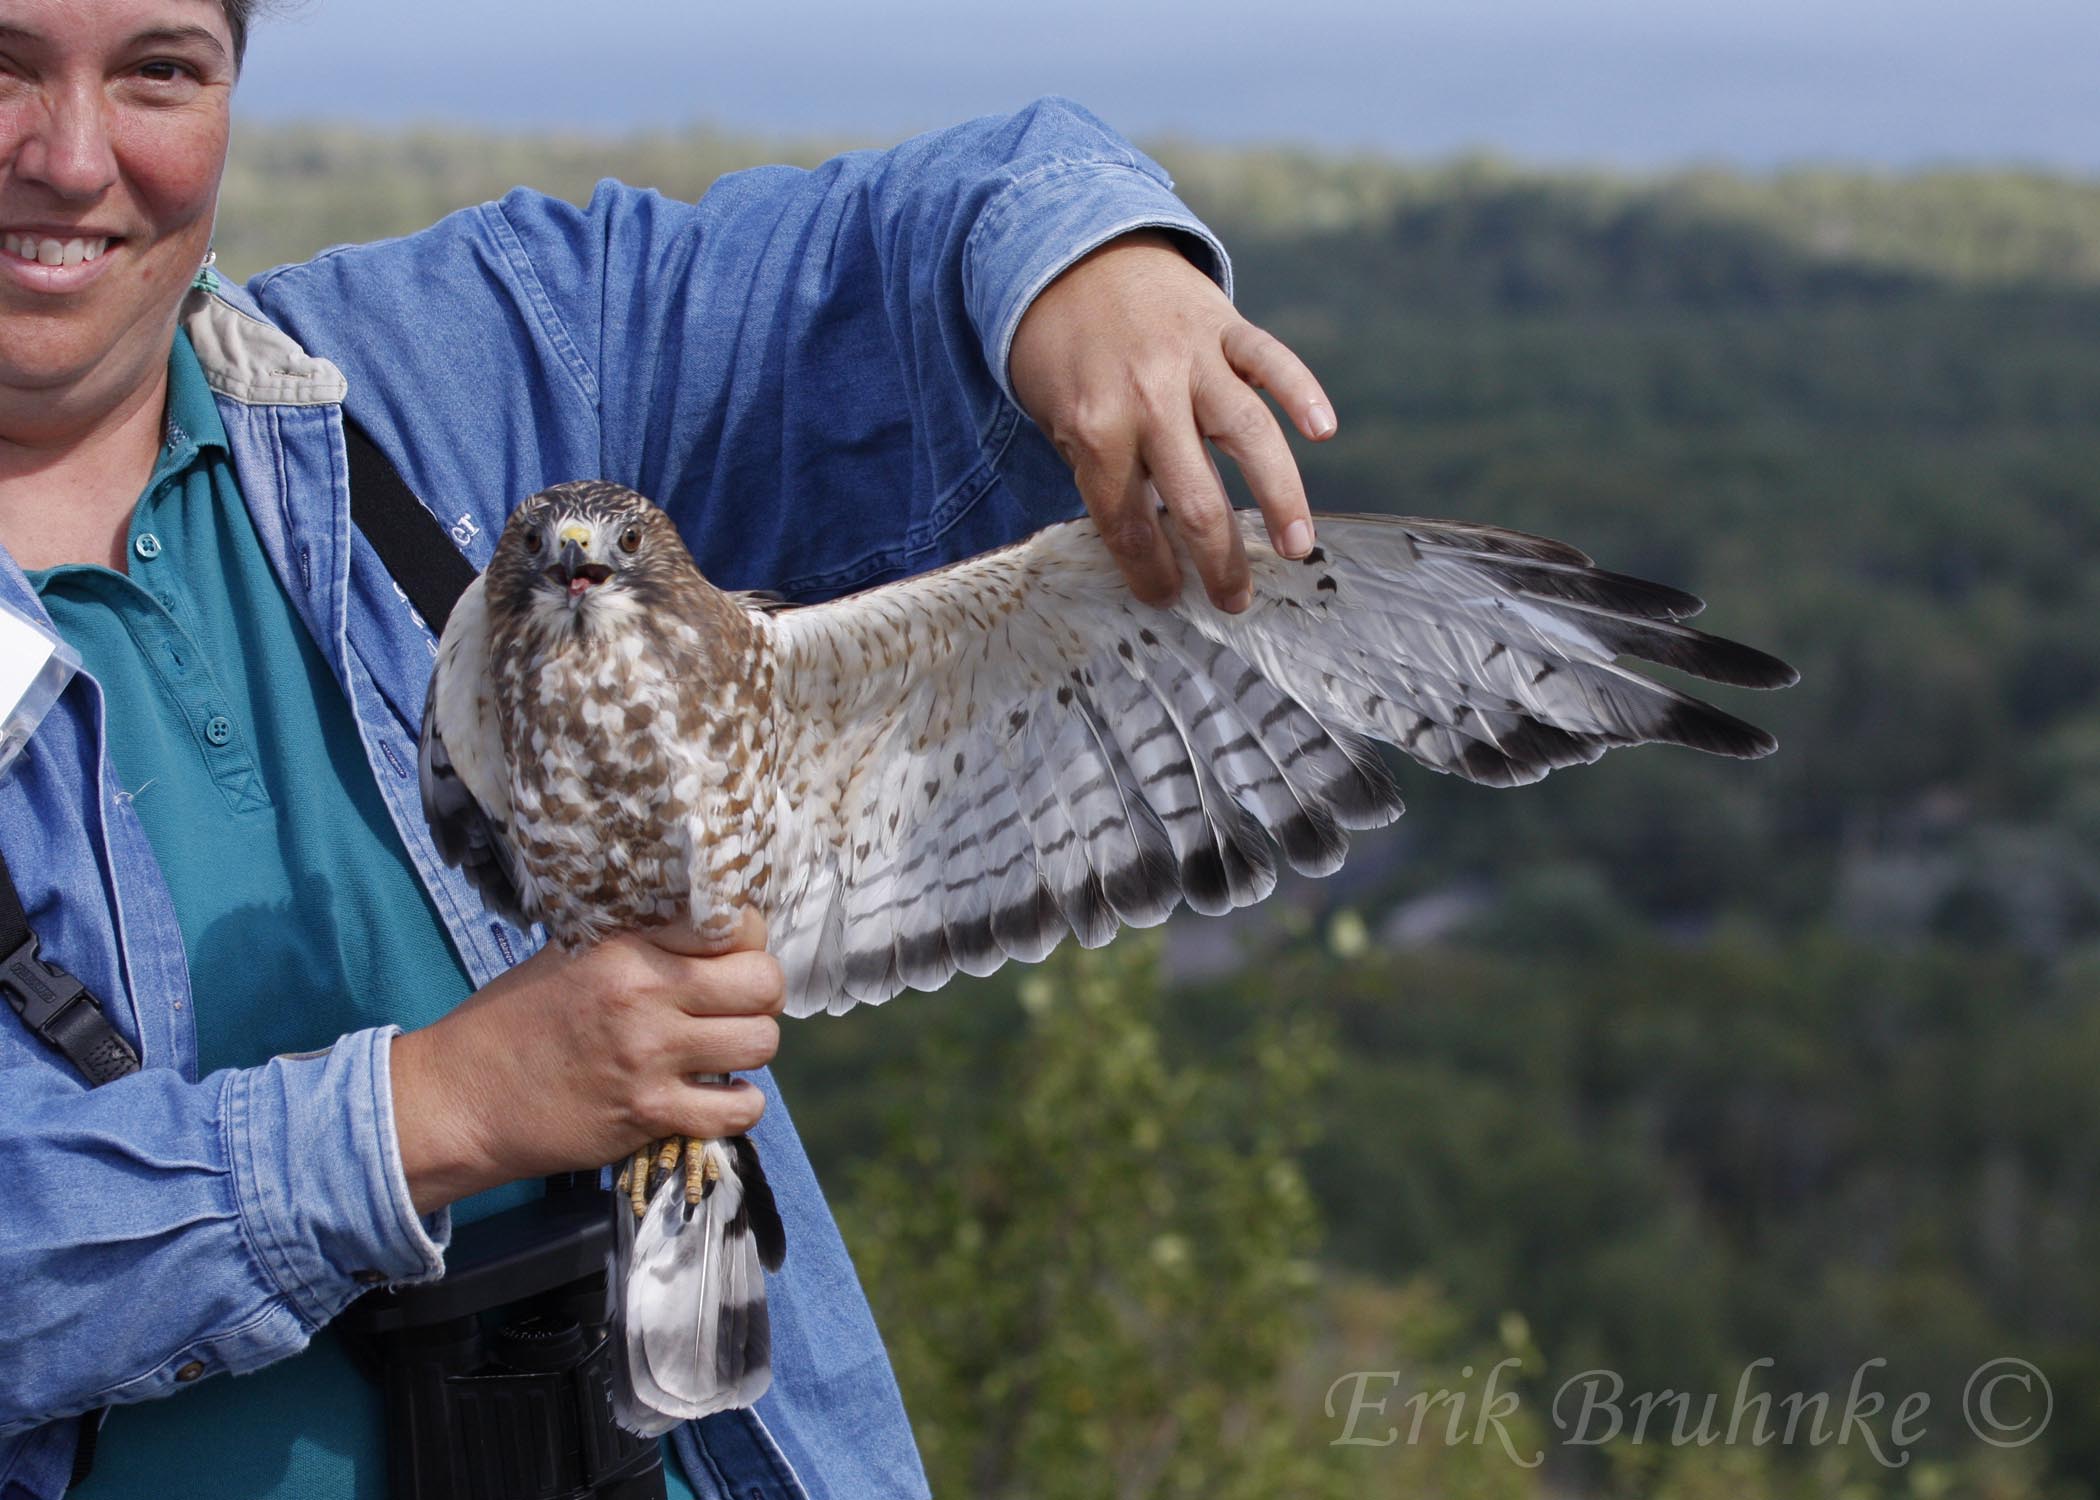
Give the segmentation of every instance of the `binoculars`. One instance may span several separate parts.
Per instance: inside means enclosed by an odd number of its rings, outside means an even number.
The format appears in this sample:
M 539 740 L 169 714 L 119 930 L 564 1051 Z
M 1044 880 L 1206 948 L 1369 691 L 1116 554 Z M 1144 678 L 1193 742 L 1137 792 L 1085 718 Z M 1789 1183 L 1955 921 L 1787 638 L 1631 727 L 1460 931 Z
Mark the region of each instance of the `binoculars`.
M 425 1286 L 367 1293 L 336 1322 L 355 1359 L 384 1391 L 391 1500 L 665 1500 L 660 1441 L 627 1434 L 613 1419 L 614 1338 L 610 1277 L 614 1240 L 610 1202 L 592 1174 L 550 1178 L 547 1197 L 456 1229 L 443 1279 Z

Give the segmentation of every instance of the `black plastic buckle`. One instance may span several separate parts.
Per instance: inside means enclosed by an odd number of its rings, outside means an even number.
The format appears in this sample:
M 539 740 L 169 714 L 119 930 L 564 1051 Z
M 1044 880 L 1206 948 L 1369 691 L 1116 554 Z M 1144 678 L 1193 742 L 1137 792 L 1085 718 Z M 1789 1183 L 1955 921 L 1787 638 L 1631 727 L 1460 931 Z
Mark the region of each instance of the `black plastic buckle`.
M 70 973 L 41 959 L 39 939 L 33 933 L 0 967 L 0 988 L 6 991 L 25 1024 L 47 1040 L 52 1022 L 74 1003 L 89 997 L 84 983 Z
M 40 958 L 39 939 L 33 934 L 0 965 L 0 987 L 27 1027 L 48 1044 L 62 1052 L 96 1086 L 136 1071 L 140 1065 L 137 1053 L 110 1024 L 99 1001 L 74 974 Z

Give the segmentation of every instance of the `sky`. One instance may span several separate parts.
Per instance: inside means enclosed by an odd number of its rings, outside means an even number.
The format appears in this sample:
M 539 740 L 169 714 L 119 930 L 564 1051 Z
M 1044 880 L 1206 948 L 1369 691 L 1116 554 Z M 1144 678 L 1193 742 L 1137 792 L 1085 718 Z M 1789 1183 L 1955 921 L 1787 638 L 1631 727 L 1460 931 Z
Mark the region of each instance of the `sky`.
M 1653 168 L 1701 161 L 1759 169 L 1812 161 L 1877 165 L 2018 164 L 2100 174 L 2100 0 L 1266 0 L 1089 0 L 1017 6 L 992 0 L 741 0 L 596 0 L 281 0 L 254 33 L 238 107 L 247 118 L 618 130 L 706 123 L 761 133 L 889 140 L 1054 92 L 1077 98 L 1129 135 L 1442 156 L 1478 148 L 1537 163 Z

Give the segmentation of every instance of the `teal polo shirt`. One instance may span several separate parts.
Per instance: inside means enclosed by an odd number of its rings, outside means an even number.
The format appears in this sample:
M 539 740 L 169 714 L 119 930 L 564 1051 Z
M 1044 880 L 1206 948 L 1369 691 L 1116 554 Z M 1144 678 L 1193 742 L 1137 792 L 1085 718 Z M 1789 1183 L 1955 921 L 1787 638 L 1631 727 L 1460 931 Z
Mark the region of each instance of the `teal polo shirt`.
M 472 987 L 389 819 L 346 700 L 267 562 L 238 487 L 218 409 L 187 335 L 178 331 L 171 357 L 163 449 L 128 527 L 124 571 L 74 564 L 29 574 L 48 611 L 104 690 L 109 759 L 148 836 L 171 892 L 190 968 L 200 1073 L 261 1064 L 274 1054 L 322 1049 L 345 1033 L 389 1022 L 412 1028 L 437 1020 Z M 246 1376 L 220 1377 L 170 1399 L 112 1409 L 90 1479 L 74 1492 L 88 1500 L 205 1495 L 235 1500 L 385 1500 L 384 1417 L 377 1389 L 356 1372 L 337 1338 L 324 1330 L 301 1355 Z M 453 1205 L 454 1223 L 466 1223 L 537 1194 L 537 1182 L 507 1185 Z M 691 1493 L 672 1476 L 673 1496 Z

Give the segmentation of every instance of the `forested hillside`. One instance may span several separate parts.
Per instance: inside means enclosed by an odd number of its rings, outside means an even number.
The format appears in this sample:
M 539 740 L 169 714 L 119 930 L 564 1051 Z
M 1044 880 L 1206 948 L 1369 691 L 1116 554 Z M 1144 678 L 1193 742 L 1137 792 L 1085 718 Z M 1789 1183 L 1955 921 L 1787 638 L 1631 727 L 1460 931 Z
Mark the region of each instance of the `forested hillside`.
M 1746 1494 L 2091 1495 L 2100 1492 L 2100 503 L 2100 184 L 2005 175 L 1584 178 L 1506 168 L 1211 153 L 1154 147 L 1235 250 L 1240 303 L 1320 371 L 1342 419 L 1338 439 L 1300 453 L 1316 508 L 1455 515 L 1542 531 L 1714 601 L 1701 623 L 1794 661 L 1799 687 L 1723 701 L 1780 734 L 1780 754 L 1749 766 L 1646 748 L 1509 793 L 1402 770 L 1411 811 L 1340 874 L 1225 922 L 1177 920 L 1163 942 L 787 1028 L 778 1069 L 867 1277 L 943 1494 Z M 221 252 L 237 272 L 418 223 L 523 180 L 577 197 L 605 173 L 691 195 L 736 163 L 820 155 L 714 139 L 594 143 L 288 133 L 243 140 L 222 209 Z M 1607 1366 L 1634 1391 L 1721 1392 L 1758 1358 L 1767 1390 L 1843 1392 L 1866 1360 L 1889 1401 L 1927 1391 L 1931 1414 L 1904 1467 L 1850 1445 L 1556 1442 L 1548 1405 L 1568 1376 Z M 1507 1356 L 1520 1361 L 1522 1467 L 1490 1440 L 1335 1447 L 1334 1382 L 1351 1371 L 1402 1371 L 1398 1402 Z M 1959 1415 L 1969 1372 L 2007 1355 L 2037 1366 L 2054 1391 L 2047 1430 L 2016 1448 L 1981 1443 Z

